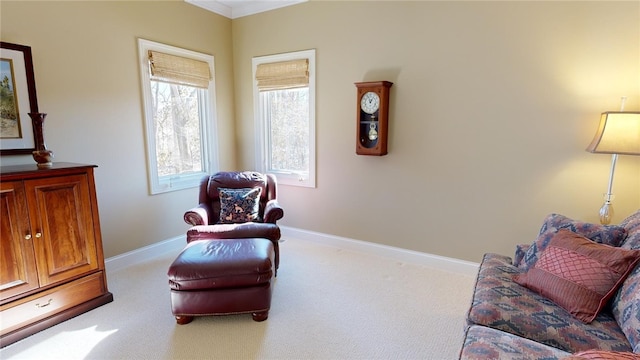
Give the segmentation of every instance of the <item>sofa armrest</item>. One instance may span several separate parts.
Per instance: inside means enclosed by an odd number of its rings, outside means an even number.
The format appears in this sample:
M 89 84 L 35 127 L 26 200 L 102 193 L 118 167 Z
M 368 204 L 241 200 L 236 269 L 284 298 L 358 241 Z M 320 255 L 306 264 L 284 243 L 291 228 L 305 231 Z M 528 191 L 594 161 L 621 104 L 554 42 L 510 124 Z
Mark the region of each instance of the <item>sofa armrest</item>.
M 279 219 L 283 218 L 284 212 L 282 207 L 281 207 L 276 199 L 273 199 L 268 201 L 265 207 L 264 214 L 263 223 L 270 223 L 275 224 Z
M 186 211 L 184 215 L 184 221 L 188 224 L 193 226 L 202 225 L 209 225 L 210 214 L 211 210 L 207 204 L 202 203 L 197 206 Z

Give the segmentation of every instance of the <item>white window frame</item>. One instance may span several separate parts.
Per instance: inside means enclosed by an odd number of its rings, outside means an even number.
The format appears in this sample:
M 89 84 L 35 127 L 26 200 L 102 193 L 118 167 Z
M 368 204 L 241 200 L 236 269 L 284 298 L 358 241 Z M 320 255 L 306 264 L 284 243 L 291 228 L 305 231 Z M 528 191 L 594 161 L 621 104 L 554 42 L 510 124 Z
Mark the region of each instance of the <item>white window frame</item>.
M 212 75 L 214 71 L 214 56 L 192 51 L 143 39 L 138 39 L 140 69 L 144 108 L 146 141 L 147 163 L 150 194 L 157 194 L 199 186 L 202 177 L 216 171 L 219 167 L 217 142 L 217 127 L 215 95 L 215 80 L 210 80 L 208 89 L 203 91 L 206 95 L 199 98 L 200 110 L 201 150 L 203 165 L 202 171 L 185 175 L 163 176 L 158 175 L 157 166 L 155 132 L 155 122 L 153 116 L 152 96 L 151 92 L 149 68 L 148 51 L 152 50 L 172 55 L 208 62 Z
M 315 117 L 316 95 L 315 86 L 316 82 L 315 77 L 315 49 L 264 56 L 256 57 L 252 58 L 253 76 L 254 118 L 255 122 L 256 156 L 256 168 L 261 172 L 274 174 L 277 178 L 278 184 L 316 188 L 316 150 Z M 267 168 L 270 148 L 267 119 L 262 111 L 260 96 L 256 79 L 256 71 L 259 64 L 295 60 L 308 58 L 309 64 L 309 136 L 309 170 L 308 174 L 273 171 Z

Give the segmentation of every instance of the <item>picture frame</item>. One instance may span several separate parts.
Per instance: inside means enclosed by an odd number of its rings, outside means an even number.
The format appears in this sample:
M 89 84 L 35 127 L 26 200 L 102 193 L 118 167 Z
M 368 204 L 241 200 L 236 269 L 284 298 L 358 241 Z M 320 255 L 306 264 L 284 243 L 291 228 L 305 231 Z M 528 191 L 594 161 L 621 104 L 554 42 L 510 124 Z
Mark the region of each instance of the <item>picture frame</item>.
M 7 42 L 0 42 L 0 126 L 0 155 L 10 155 L 31 154 L 35 149 L 35 137 L 29 113 L 37 113 L 38 109 L 31 47 Z

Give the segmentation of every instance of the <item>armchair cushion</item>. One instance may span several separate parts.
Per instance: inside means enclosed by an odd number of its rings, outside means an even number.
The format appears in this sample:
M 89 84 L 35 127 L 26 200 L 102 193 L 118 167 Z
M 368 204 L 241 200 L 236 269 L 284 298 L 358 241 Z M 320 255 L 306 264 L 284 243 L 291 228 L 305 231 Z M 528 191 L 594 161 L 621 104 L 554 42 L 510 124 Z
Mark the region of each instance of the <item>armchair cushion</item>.
M 219 188 L 220 208 L 220 213 L 219 218 L 221 224 L 240 223 L 250 222 L 259 220 L 259 200 L 262 188 L 257 187 L 255 188 L 245 188 L 237 189 Z

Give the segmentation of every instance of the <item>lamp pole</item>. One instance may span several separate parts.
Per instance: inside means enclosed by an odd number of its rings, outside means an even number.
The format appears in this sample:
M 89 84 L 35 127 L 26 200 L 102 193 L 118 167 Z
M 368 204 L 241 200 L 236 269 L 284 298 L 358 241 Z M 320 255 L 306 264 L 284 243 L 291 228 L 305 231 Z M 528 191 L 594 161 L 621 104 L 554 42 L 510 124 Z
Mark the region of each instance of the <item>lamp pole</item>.
M 612 190 L 614 174 L 617 161 L 618 157 L 618 154 L 612 154 L 611 167 L 609 181 L 608 186 L 608 190 L 604 197 L 604 203 L 599 212 L 600 218 L 600 223 L 604 225 L 610 224 L 614 213 L 613 207 L 611 203 L 614 197 Z M 627 97 L 623 96 L 621 99 L 621 103 L 620 112 L 624 111 L 625 104 Z
M 599 212 L 600 218 L 600 223 L 604 225 L 610 224 L 614 213 L 613 207 L 611 203 L 614 197 L 612 193 L 612 188 L 614 175 L 618 154 L 612 154 L 611 168 L 607 193 L 605 195 L 605 201 Z

